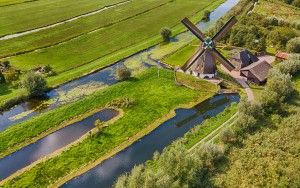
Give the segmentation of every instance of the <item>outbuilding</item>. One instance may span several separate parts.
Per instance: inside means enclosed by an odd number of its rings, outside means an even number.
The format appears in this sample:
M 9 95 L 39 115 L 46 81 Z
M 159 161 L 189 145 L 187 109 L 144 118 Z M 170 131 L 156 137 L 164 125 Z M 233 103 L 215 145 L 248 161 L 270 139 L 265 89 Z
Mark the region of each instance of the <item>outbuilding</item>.
M 253 63 L 250 65 L 241 69 L 240 74 L 242 76 L 247 78 L 247 81 L 260 85 L 264 84 L 266 82 L 267 78 L 269 72 L 272 67 L 268 62 L 264 61 L 260 61 Z
M 231 61 L 234 66 L 235 66 L 235 70 L 239 71 L 240 70 L 245 67 L 249 66 L 249 65 L 258 61 L 260 60 L 253 54 L 249 51 L 248 50 L 244 50 L 242 51 L 241 51 L 236 54 L 232 57 L 232 61 Z
M 289 56 L 289 54 L 285 52 L 278 51 L 275 56 L 276 58 L 276 60 L 281 61 L 288 60 Z

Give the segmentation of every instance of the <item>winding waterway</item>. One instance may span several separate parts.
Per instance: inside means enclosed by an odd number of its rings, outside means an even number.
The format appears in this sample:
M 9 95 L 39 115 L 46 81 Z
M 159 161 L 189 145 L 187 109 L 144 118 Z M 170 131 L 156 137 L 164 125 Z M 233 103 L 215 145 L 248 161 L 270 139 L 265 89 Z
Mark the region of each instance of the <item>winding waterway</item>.
M 0 132 L 4 130 L 10 126 L 26 120 L 42 113 L 58 107 L 62 105 L 79 99 L 105 87 L 115 84 L 117 81 L 114 75 L 115 70 L 120 66 L 125 65 L 130 67 L 133 61 L 139 64 L 139 68 L 133 66 L 132 71 L 141 71 L 139 70 L 151 66 L 162 66 L 159 60 L 162 56 L 166 55 L 191 42 L 195 38 L 189 31 L 176 36 L 176 37 L 168 47 L 172 50 L 164 50 L 164 46 L 160 45 L 157 45 L 118 62 L 110 67 L 103 69 L 99 71 L 72 81 L 66 84 L 64 84 L 55 89 L 48 92 L 47 95 L 50 98 L 46 101 L 32 100 L 17 105 L 9 110 L 0 113 Z M 227 0 L 213 11 L 210 15 L 210 22 L 201 22 L 197 24 L 200 29 L 204 31 L 208 29 L 212 26 L 233 7 L 240 1 L 238 0 Z
M 0 181 L 6 178 L 21 169 L 42 158 L 68 145 L 72 143 L 94 128 L 95 128 L 94 123 L 98 119 L 104 122 L 108 121 L 117 116 L 119 112 L 113 109 L 104 109 L 80 121 L 71 124 L 39 140 L 38 141 L 23 148 L 1 159 L 0 160 Z
M 215 116 L 221 112 L 227 107 L 234 102 L 239 102 L 239 96 L 233 94 L 229 95 L 218 95 L 197 105 L 190 109 L 176 109 L 176 116 L 163 123 L 157 128 L 149 134 L 145 136 L 114 156 L 104 161 L 95 167 L 78 177 L 71 180 L 62 186 L 64 188 L 84 187 L 93 188 L 104 188 L 111 187 L 118 177 L 124 173 L 128 172 L 135 166 L 143 163 L 151 159 L 155 151 L 161 152 L 165 147 L 169 145 L 175 140 L 181 137 L 195 126 L 200 124 L 207 118 Z

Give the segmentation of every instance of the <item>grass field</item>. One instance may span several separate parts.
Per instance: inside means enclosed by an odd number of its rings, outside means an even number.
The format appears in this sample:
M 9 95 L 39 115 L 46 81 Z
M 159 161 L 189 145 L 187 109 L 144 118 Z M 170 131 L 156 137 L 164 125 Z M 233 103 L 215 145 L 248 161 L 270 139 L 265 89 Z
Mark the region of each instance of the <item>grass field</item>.
M 75 16 L 96 10 L 110 4 L 120 2 L 123 0 L 100 0 L 96 1 L 92 0 L 80 0 L 75 3 L 71 0 L 40 0 L 36 1 L 33 1 L 29 3 L 17 4 L 12 6 L 0 7 L 1 14 L 0 21 L 0 36 L 6 35 L 29 30 L 43 26 L 48 25 L 71 18 Z
M 188 45 L 183 48 L 182 48 L 175 53 L 167 57 L 163 60 L 165 63 L 174 67 L 178 66 L 180 67 L 186 63 L 192 56 L 196 51 L 197 48 L 196 44 L 194 45 Z
M 204 10 L 214 8 L 224 0 L 214 0 L 213 2 L 206 0 L 201 2 L 194 0 L 189 1 L 189 3 L 183 3 L 183 0 L 170 1 L 164 0 L 147 0 L 142 2 L 137 0 L 131 2 L 102 12 L 88 17 L 82 18 L 72 22 L 17 38 L 1 42 L 0 53 L 0 57 L 25 51 L 36 49 L 40 50 L 8 58 L 12 65 L 19 69 L 25 71 L 41 65 L 51 65 L 59 75 L 48 78 L 47 79 L 51 88 L 52 87 L 78 77 L 91 71 L 103 67 L 157 43 L 161 41 L 159 33 L 160 29 L 165 26 L 173 27 L 174 34 L 184 30 L 184 27 L 180 24 L 180 20 L 187 15 L 195 20 L 200 20 Z M 6 89 L 1 88 L 1 92 L 6 94 L 0 96 L 0 105 L 4 104 L 7 100 L 20 96 L 23 92 L 7 85 Z M 16 5 L 12 5 L 12 7 L 24 6 L 21 12 L 29 14 L 32 9 L 29 5 L 40 6 L 48 3 L 52 4 L 58 1 L 50 1 L 45 0 Z M 0 20 L 0 23 L 10 23 L 11 18 L 5 16 L 4 20 Z M 11 6 L 6 7 L 0 7 L 0 10 L 6 10 L 8 15 Z M 26 16 L 22 22 L 26 23 Z M 80 5 L 80 3 L 73 7 L 75 8 Z M 110 4 L 117 1 L 109 1 Z M 131 26 L 136 24 L 136 28 Z M 20 17 L 16 20 L 22 20 Z
M 69 22 L 55 27 L 44 30 L 28 35 L 23 36 L 16 38 L 5 40 L 0 43 L 4 44 L 0 46 L 0 57 L 9 56 L 16 54 L 34 50 L 61 43 L 61 42 L 65 42 L 79 36 L 111 25 L 139 15 L 148 11 L 156 8 L 165 4 L 169 2 L 169 0 L 147 0 L 142 2 L 140 1 L 132 1 L 132 2 L 120 5 L 114 8 L 108 9 L 96 14 Z
M 58 73 L 66 71 L 96 60 L 109 54 L 142 42 L 158 34 L 161 28 L 165 26 L 170 27 L 180 24 L 180 21 L 183 17 L 193 15 L 198 11 L 209 5 L 209 1 L 200 2 L 193 0 L 188 3 L 183 3 L 182 0 L 176 0 L 140 15 L 132 18 L 104 28 L 91 33 L 88 33 L 79 37 L 64 43 L 30 53 L 10 58 L 12 64 L 22 70 L 27 70 L 40 65 L 51 65 Z M 132 34 L 136 34 L 133 38 Z
M 39 164 L 27 172 L 5 184 L 6 187 L 15 186 L 20 187 L 33 186 L 44 187 L 53 183 L 60 178 L 90 162 L 102 156 L 132 136 L 148 126 L 160 118 L 165 117 L 173 109 L 179 106 L 179 105 L 206 99 L 215 93 L 198 90 L 193 90 L 183 87 L 177 86 L 174 82 L 174 76 L 172 71 L 165 70 L 161 70 L 159 79 L 157 76 L 157 69 L 153 68 L 143 73 L 136 78 L 113 86 L 95 94 L 81 101 L 57 109 L 10 128 L 4 132 L 0 133 L 1 143 L 0 142 L 2 152 L 16 144 L 24 141 L 58 125 L 61 122 L 67 119 L 83 113 L 89 110 L 100 108 L 113 99 L 127 97 L 135 101 L 133 106 L 124 110 L 124 116 L 120 119 L 105 129 L 103 133 L 95 137 L 90 137 L 78 145 L 73 147 L 69 150 L 64 152 L 60 155 L 43 163 Z M 204 81 L 202 87 L 212 87 L 209 83 Z

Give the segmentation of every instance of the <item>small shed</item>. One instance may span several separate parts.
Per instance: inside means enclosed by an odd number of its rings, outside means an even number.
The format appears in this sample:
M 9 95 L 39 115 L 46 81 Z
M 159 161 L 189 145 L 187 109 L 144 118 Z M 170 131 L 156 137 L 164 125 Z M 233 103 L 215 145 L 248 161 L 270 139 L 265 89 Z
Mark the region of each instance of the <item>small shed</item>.
M 246 67 L 255 62 L 259 61 L 259 59 L 253 54 L 249 51 L 248 50 L 245 50 L 241 51 L 236 54 L 232 57 L 232 61 L 231 61 L 235 67 L 235 69 L 239 71 L 240 70 L 245 67 Z
M 276 60 L 281 61 L 288 60 L 289 56 L 289 54 L 285 52 L 278 51 L 275 56 L 276 58 Z
M 272 67 L 268 62 L 264 61 L 258 61 L 246 67 L 241 69 L 240 74 L 242 76 L 246 77 L 247 79 L 247 81 L 260 85 L 264 84 L 266 82 L 269 71 Z

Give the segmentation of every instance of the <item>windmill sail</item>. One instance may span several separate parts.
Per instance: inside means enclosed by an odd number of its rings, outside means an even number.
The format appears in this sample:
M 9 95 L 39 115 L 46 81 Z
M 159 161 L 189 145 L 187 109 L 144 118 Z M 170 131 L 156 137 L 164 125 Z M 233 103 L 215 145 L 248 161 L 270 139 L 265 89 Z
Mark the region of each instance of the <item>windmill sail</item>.
M 182 20 L 182 22 L 195 36 L 203 42 L 204 42 L 205 38 L 206 38 L 204 34 L 187 18 L 186 18 Z

